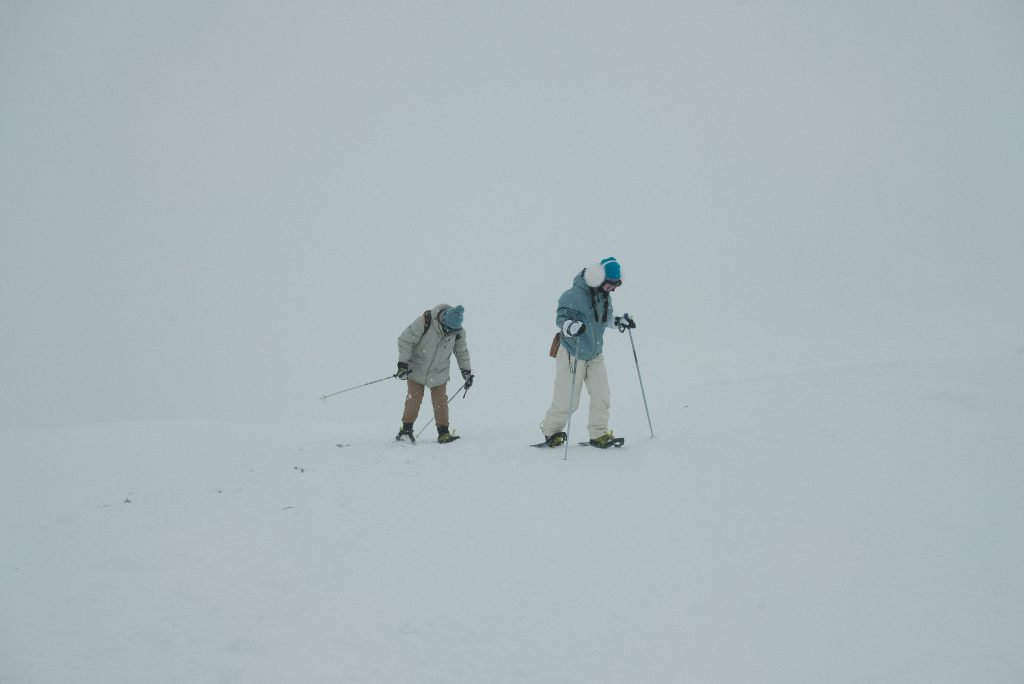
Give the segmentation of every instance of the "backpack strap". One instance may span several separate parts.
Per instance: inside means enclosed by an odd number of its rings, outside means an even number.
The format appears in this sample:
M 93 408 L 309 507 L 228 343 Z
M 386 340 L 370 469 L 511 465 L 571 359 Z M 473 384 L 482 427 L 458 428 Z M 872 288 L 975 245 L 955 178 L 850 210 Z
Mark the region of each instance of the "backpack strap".
M 424 321 L 424 329 L 423 334 L 425 335 L 429 329 L 432 321 L 432 313 L 429 309 L 424 311 L 423 315 Z

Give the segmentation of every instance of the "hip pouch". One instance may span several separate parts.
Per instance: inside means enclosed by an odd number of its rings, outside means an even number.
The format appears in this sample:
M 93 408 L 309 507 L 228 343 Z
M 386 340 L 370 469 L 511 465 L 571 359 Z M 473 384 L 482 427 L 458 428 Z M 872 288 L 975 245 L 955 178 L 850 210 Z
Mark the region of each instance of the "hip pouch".
M 552 341 L 549 352 L 549 356 L 556 359 L 560 344 L 560 333 L 556 333 Z

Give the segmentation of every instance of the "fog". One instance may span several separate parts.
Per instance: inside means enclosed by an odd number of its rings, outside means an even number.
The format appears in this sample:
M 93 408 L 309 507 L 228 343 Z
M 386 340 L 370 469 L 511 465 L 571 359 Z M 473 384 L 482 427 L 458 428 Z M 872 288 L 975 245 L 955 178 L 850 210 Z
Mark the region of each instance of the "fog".
M 1013 2 L 644 2 L 323 2 L 14 2 L 0 9 L 0 429 L 85 422 L 193 418 L 259 420 L 339 416 L 345 404 L 321 404 L 317 396 L 393 373 L 398 333 L 419 313 L 440 302 L 463 304 L 480 395 L 500 415 L 502 387 L 536 385 L 538 421 L 549 399 L 552 371 L 547 355 L 557 297 L 585 265 L 616 256 L 625 274 L 615 307 L 637 316 L 636 343 L 646 382 L 660 390 L 744 376 L 915 359 L 1024 352 L 1020 298 L 1024 291 L 1024 5 Z M 400 397 L 375 388 L 362 394 L 397 424 Z M 615 340 L 614 373 L 634 372 L 627 344 Z

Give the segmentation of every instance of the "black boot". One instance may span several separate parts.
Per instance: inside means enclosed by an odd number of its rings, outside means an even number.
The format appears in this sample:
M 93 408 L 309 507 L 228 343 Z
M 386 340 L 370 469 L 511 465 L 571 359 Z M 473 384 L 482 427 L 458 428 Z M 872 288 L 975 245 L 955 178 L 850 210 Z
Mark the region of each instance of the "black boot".
M 437 426 L 438 434 L 438 442 L 444 444 L 452 442 L 461 438 L 459 436 L 449 432 L 448 426 Z
M 401 441 L 403 437 L 408 437 L 410 442 L 415 443 L 415 437 L 412 429 L 414 424 L 410 423 L 403 423 L 401 428 L 396 437 L 396 441 Z

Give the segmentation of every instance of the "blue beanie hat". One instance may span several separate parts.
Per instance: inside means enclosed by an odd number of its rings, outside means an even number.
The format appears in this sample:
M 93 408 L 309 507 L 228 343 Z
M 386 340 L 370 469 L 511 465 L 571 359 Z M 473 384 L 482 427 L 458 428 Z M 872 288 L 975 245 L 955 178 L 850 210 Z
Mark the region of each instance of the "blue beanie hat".
M 614 257 L 609 257 L 602 260 L 601 263 L 604 269 L 605 280 L 618 281 L 622 281 L 620 264 L 618 262 Z
M 457 330 L 462 329 L 464 308 L 461 304 L 448 309 L 443 315 L 443 325 L 450 330 Z

